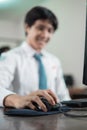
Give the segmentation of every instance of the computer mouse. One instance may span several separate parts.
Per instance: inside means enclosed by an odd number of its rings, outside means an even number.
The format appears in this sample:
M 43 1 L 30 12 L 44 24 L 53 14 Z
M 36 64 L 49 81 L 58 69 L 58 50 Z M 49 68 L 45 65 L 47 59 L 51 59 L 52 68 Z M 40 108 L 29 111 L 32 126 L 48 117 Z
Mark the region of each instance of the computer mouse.
M 47 111 L 49 111 L 58 110 L 60 106 L 58 103 L 54 105 L 51 105 L 48 101 L 48 100 L 43 97 L 40 98 L 41 100 L 45 105 L 47 109 Z M 34 102 L 33 103 L 33 104 L 36 108 L 37 111 L 42 111 L 38 104 Z
M 51 111 L 51 110 L 53 106 L 47 101 L 48 100 L 43 97 L 40 98 L 41 100 L 45 105 L 47 109 L 47 111 Z M 39 105 L 35 102 L 33 102 L 33 104 L 36 108 L 37 111 L 42 111 L 42 110 Z

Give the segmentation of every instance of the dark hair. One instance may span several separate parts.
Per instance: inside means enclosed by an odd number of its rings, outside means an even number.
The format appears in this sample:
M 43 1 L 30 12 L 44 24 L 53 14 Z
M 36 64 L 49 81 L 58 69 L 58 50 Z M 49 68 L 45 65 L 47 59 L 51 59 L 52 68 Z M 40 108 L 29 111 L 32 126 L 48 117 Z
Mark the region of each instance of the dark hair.
M 8 46 L 4 46 L 0 48 L 0 55 L 4 52 L 8 51 L 9 49 L 10 51 L 10 47 Z
M 31 9 L 31 10 L 27 12 L 25 19 L 25 21 L 24 21 L 26 25 L 27 23 L 30 27 L 36 22 L 34 21 L 42 19 L 45 20 L 45 19 L 49 20 L 52 25 L 54 29 L 54 32 L 56 30 L 58 26 L 58 22 L 56 17 L 53 12 L 52 12 L 48 9 L 44 7 L 38 6 L 35 7 Z

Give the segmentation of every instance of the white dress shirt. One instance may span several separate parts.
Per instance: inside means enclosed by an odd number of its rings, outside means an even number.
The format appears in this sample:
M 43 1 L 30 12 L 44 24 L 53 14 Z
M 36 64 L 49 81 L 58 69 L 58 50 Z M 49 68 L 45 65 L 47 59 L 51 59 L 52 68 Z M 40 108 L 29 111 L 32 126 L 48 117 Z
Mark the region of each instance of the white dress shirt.
M 33 91 L 38 90 L 39 83 L 38 74 L 38 64 L 34 57 L 33 57 L 35 53 L 38 53 L 25 42 L 22 45 L 16 48 L 9 51 L 10 52 L 3 53 L 0 59 L 0 106 L 3 106 L 3 100 L 5 97 L 6 96 L 10 94 L 16 93 L 21 95 L 25 95 L 30 93 Z M 41 51 L 42 55 L 42 61 L 45 68 L 46 73 L 47 77 L 47 81 L 48 89 L 51 89 L 58 97 L 61 101 L 64 100 L 70 100 L 70 97 L 64 81 L 61 66 L 59 59 L 44 50 Z

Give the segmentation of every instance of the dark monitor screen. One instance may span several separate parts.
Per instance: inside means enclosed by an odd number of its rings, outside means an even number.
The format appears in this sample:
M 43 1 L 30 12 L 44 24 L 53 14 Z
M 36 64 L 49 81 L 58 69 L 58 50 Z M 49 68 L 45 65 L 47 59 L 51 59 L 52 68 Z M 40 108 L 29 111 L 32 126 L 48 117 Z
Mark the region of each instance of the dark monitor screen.
M 87 15 L 86 17 L 86 29 L 85 42 L 85 49 L 84 58 L 84 62 L 83 75 L 83 84 L 87 85 Z

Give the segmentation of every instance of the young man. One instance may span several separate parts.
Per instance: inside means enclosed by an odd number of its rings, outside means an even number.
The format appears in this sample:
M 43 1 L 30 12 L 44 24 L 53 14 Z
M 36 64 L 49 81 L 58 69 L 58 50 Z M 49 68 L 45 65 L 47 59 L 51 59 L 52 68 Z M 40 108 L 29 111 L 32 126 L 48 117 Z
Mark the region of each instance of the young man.
M 39 98 L 42 96 L 46 98 L 50 104 L 54 105 L 58 100 L 70 100 L 69 94 L 64 82 L 60 62 L 57 58 L 44 50 L 44 48 L 51 38 L 53 34 L 57 28 L 58 24 L 56 16 L 49 10 L 43 7 L 38 6 L 31 9 L 27 14 L 25 18 L 25 27 L 26 41 L 19 47 L 8 52 L 3 54 L 0 61 L 0 105 L 4 105 L 9 107 L 22 108 L 26 107 L 26 106 L 32 109 L 36 109 L 32 102 L 36 102 L 41 108 L 43 111 L 47 111 L 46 107 Z M 13 86 L 13 91 L 9 90 L 10 86 Z

